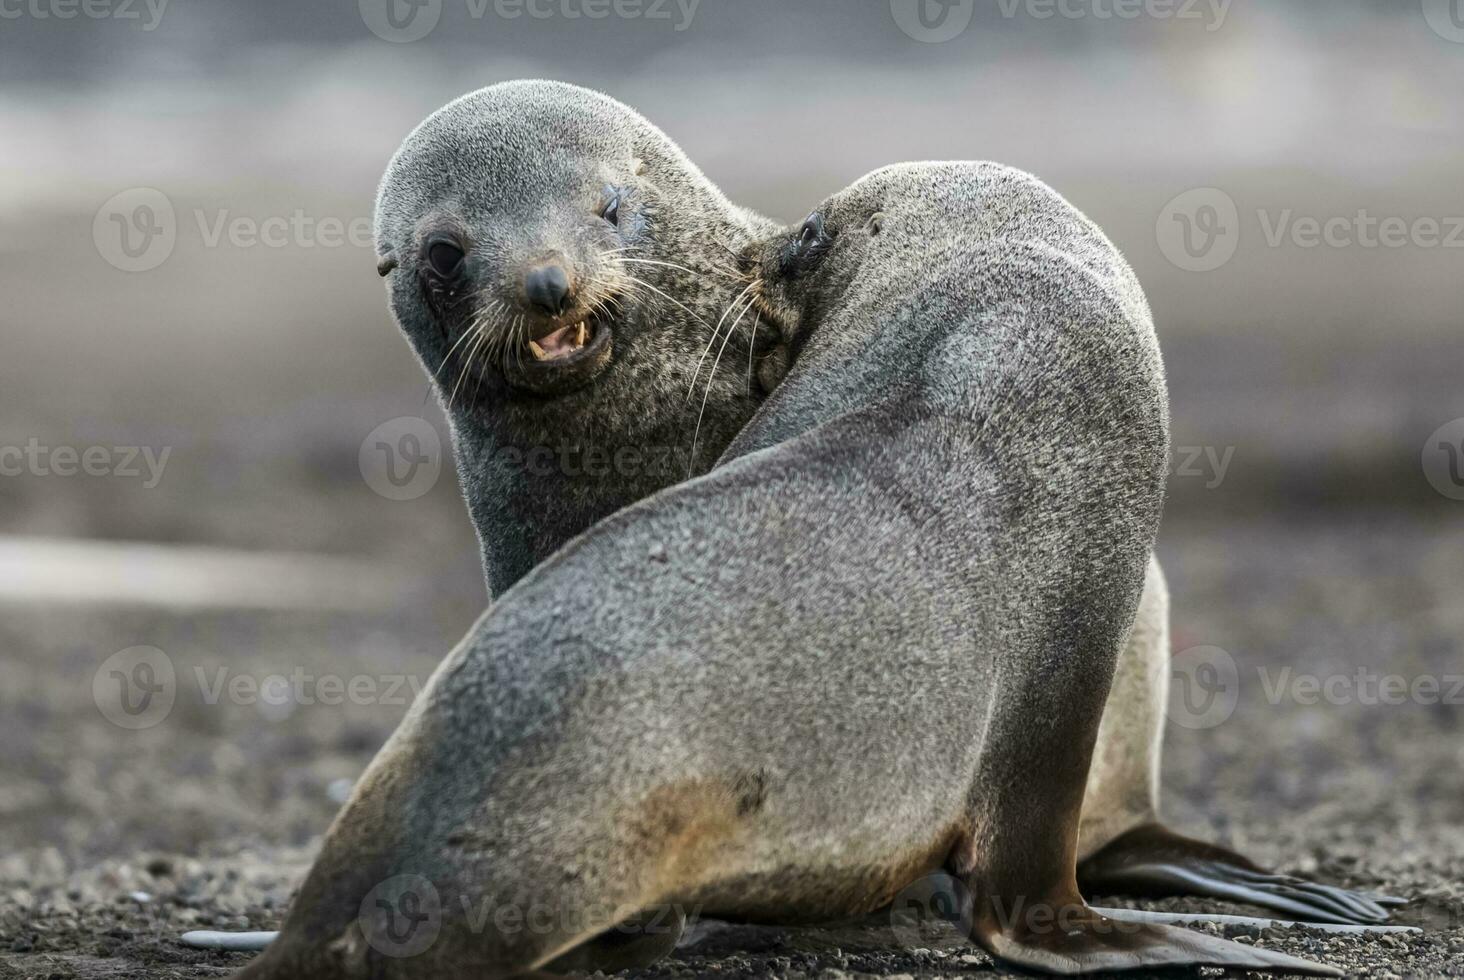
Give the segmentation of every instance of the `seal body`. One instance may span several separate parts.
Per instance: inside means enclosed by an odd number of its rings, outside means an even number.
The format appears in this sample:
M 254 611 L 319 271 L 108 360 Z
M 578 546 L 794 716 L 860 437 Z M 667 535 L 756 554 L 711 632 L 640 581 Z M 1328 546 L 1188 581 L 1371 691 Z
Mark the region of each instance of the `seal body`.
M 1164 380 L 1152 329 L 1088 255 L 1043 241 L 948 241 L 984 218 L 968 196 L 973 164 L 943 164 L 880 170 L 826 203 L 816 233 L 767 242 L 768 310 L 807 331 L 803 352 L 774 400 L 829 409 L 792 420 L 769 404 L 742 435 L 735 459 L 605 519 L 520 580 L 443 663 L 336 820 L 276 942 L 246 977 L 495 977 L 527 975 L 659 907 L 782 923 L 877 910 L 924 873 L 945 867 L 963 883 L 967 928 L 999 958 L 1052 973 L 1203 963 L 1329 971 L 1301 961 L 1177 929 L 1112 924 L 1086 909 L 1074 882 L 1079 820 L 1088 767 L 1116 660 L 1134 622 L 1162 503 L 1167 435 Z M 839 408 L 849 369 L 876 395 Z M 858 323 L 888 325 L 860 339 L 862 358 L 840 356 Z M 923 266 L 907 261 L 937 229 L 946 245 Z M 419 945 L 398 920 L 406 909 L 432 936 Z
M 773 444 L 884 397 L 900 375 L 886 361 L 892 333 L 927 330 L 882 307 L 886 289 L 901 295 L 923 289 L 923 277 L 955 253 L 958 263 L 978 251 L 985 256 L 1049 251 L 1099 283 L 1122 312 L 1117 330 L 1137 329 L 1153 342 L 1152 316 L 1142 289 L 1127 262 L 1100 229 L 1049 187 L 1030 175 L 995 163 L 918 167 L 960 210 L 905 226 L 911 235 L 908 249 L 886 247 L 870 253 L 881 273 L 804 284 L 796 273 L 802 264 L 819 263 L 829 245 L 829 216 L 817 210 L 795 236 L 764 258 L 761 298 L 772 321 L 782 325 L 797 359 L 795 370 L 727 450 L 730 459 Z M 1401 899 L 1358 893 L 1264 870 L 1236 852 L 1174 833 L 1159 821 L 1160 760 L 1169 684 L 1169 593 L 1161 567 L 1151 554 L 1145 570 L 1140 603 L 1116 663 L 1081 810 L 1079 879 L 1085 894 L 1154 896 L 1201 895 L 1262 906 L 1299 919 L 1334 923 L 1379 923 Z M 1035 372 L 1027 394 L 1034 412 L 1051 412 L 1079 438 L 1072 407 L 1064 401 L 1066 388 L 1112 389 L 1116 365 L 1096 359 L 1084 365 L 1055 364 L 1046 378 Z M 1078 441 L 1069 447 L 1054 439 L 1047 449 L 1054 466 L 1107 466 Z M 884 208 L 906 204 L 871 201 L 861 233 L 879 241 Z M 804 308 L 808 294 L 827 312 L 809 324 Z M 1101 522 L 1090 525 L 1089 534 L 1103 534 Z M 910 187 L 917 198 L 929 191 Z
M 451 422 L 460 480 L 480 540 L 489 592 L 497 595 L 573 536 L 609 513 L 709 467 L 764 395 L 748 363 L 766 356 L 776 338 L 766 329 L 758 339 L 755 313 L 728 328 L 728 311 L 746 286 L 733 266 L 732 252 L 772 230 L 772 223 L 729 202 L 666 135 L 633 110 L 602 94 L 560 82 L 522 81 L 491 86 L 460 98 L 432 115 L 404 140 L 382 179 L 376 210 L 376 242 L 394 316 L 431 377 Z M 721 357 L 705 356 L 715 339 Z

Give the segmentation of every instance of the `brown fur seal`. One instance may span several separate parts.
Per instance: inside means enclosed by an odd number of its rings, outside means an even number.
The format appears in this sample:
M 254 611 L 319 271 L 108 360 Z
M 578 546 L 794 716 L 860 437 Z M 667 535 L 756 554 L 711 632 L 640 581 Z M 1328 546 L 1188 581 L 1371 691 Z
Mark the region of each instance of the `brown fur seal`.
M 1075 882 L 1080 806 L 1113 666 L 1133 624 L 1162 504 L 1167 434 L 1164 382 L 1156 342 L 1099 242 L 1046 238 L 1041 223 L 999 245 L 951 233 L 984 221 L 969 193 L 974 164 L 904 166 L 875 173 L 827 202 L 812 233 L 770 243 L 763 269 L 769 306 L 807 327 L 805 349 L 778 395 L 831 409 L 790 422 L 770 404 L 738 439 L 746 454 L 607 519 L 528 574 L 490 610 L 440 668 L 336 820 L 276 942 L 244 977 L 507 977 L 527 975 L 604 938 L 618 923 L 665 908 L 778 923 L 840 917 L 877 909 L 921 875 L 943 867 L 964 883 L 971 936 L 1008 963 L 1058 973 L 1204 963 L 1335 975 L 1329 968 L 1181 929 L 1114 924 L 1085 906 Z M 880 324 L 856 360 L 842 356 L 860 324 Z M 856 385 L 879 396 L 839 411 L 839 393 Z
M 747 286 L 728 254 L 776 226 L 730 202 L 664 133 L 630 108 L 602 94 L 560 82 L 522 81 L 495 85 L 463 96 L 434 113 L 404 140 L 382 179 L 376 210 L 376 241 L 394 315 L 437 388 L 451 421 L 460 479 L 480 539 L 489 591 L 496 596 L 576 534 L 614 511 L 710 466 L 763 399 L 757 373 L 746 366 L 767 357 L 775 341 L 772 331 L 757 332 L 756 315 L 724 316 Z
M 1264 870 L 1236 852 L 1173 833 L 1159 820 L 1159 764 L 1169 685 L 1169 592 L 1157 560 L 1150 561 L 1136 621 L 1117 664 L 1112 693 L 1103 718 L 1082 811 L 1078 876 L 1085 894 L 1146 896 L 1199 895 L 1253 904 L 1310 921 L 1369 924 L 1387 920 L 1387 906 L 1401 904 L 1403 899 L 1354 892 Z M 1100 230 L 1035 177 L 990 163 L 967 171 L 972 183 L 966 192 L 974 219 L 956 239 L 958 249 L 975 240 L 995 248 L 1008 241 L 1020 246 L 1035 239 L 1059 245 L 1110 281 L 1134 322 L 1151 321 L 1146 299 L 1130 268 Z M 862 323 L 823 340 L 821 350 L 830 367 L 803 366 L 806 331 L 797 312 L 784 313 L 762 293 L 769 318 L 780 323 L 799 363 L 802 383 L 776 391 L 745 433 L 727 451 L 731 459 L 878 398 L 880 367 L 871 353 L 890 324 Z M 906 270 L 892 262 L 885 281 L 896 282 L 918 276 L 949 247 L 943 229 L 928 228 L 925 243 Z M 816 251 L 825 234 L 823 214 L 815 212 L 798 232 L 797 240 Z

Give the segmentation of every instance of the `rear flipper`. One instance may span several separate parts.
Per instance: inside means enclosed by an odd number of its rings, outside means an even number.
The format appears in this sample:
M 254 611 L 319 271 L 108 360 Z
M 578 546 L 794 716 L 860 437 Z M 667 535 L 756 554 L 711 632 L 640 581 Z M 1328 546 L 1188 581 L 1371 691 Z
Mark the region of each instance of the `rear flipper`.
M 1182 928 L 1118 922 L 1098 914 L 1074 896 L 1075 901 L 1046 903 L 1047 915 L 1035 914 L 1042 905 L 1031 905 L 1025 914 L 1014 917 L 985 914 L 974 919 L 971 936 L 984 948 L 1006 962 L 1034 970 L 1063 975 L 1189 966 L 1215 966 L 1332 977 L 1344 976 L 1340 970 L 1259 947 L 1248 946 Z
M 1078 883 L 1084 895 L 1127 895 L 1139 897 L 1204 896 L 1263 907 L 1308 921 L 1344 924 L 1374 924 L 1388 920 L 1388 907 L 1403 904 L 1407 900 L 1390 896 L 1360 893 L 1265 871 L 1233 851 L 1178 835 L 1158 824 L 1149 824 L 1123 834 L 1078 865 Z

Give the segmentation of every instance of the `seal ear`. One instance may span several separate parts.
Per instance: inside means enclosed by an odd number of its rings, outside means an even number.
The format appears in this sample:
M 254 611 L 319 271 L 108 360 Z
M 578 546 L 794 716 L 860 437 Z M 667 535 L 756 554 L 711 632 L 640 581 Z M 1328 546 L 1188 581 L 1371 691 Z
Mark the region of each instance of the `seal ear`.
M 638 156 L 632 158 L 632 173 L 636 176 L 643 176 L 648 168 L 648 166 L 644 158 Z
M 872 237 L 877 235 L 881 232 L 885 216 L 882 211 L 876 211 L 868 220 L 865 226 L 865 230 Z
M 385 277 L 398 266 L 398 261 L 395 252 L 388 252 L 387 254 L 379 258 L 376 268 L 379 276 Z

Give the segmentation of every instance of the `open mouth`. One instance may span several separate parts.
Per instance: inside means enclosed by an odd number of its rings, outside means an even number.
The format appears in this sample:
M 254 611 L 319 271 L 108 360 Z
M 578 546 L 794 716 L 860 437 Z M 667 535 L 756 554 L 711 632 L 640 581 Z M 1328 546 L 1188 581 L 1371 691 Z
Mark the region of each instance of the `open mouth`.
M 613 347 L 612 321 L 607 317 L 596 314 L 558 326 L 550 324 L 546 332 L 525 338 L 521 352 L 505 359 L 506 374 L 511 385 L 540 395 L 551 395 L 565 393 L 587 384 L 597 376 L 609 362 Z
M 596 318 L 592 317 L 574 324 L 560 327 L 526 342 L 527 350 L 536 362 L 549 366 L 568 366 L 595 349 L 595 341 L 608 332 Z

